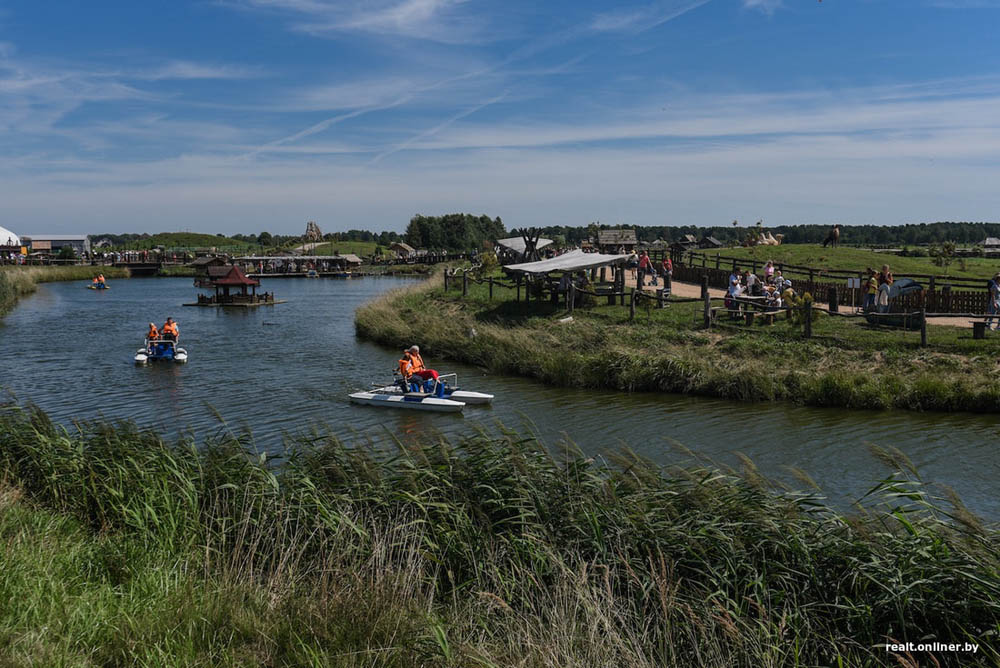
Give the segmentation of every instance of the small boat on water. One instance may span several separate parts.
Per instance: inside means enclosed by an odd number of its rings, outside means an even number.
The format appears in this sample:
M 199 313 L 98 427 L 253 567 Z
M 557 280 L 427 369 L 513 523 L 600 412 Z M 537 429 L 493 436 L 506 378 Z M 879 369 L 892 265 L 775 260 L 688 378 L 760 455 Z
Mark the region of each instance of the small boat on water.
M 165 361 L 179 363 L 186 363 L 188 359 L 188 352 L 183 348 L 179 347 L 175 341 L 166 339 L 154 339 L 152 340 L 146 339 L 144 348 L 138 350 L 135 355 L 134 360 L 137 365 L 144 365 L 150 362 Z
M 443 412 L 460 412 L 468 404 L 486 405 L 492 402 L 494 396 L 490 394 L 461 390 L 457 384 L 457 374 L 446 374 L 439 377 L 437 381 L 429 379 L 422 384 L 412 383 L 406 392 L 399 383 L 377 387 L 367 391 L 360 391 L 349 395 L 352 402 L 362 404 L 404 409 Z

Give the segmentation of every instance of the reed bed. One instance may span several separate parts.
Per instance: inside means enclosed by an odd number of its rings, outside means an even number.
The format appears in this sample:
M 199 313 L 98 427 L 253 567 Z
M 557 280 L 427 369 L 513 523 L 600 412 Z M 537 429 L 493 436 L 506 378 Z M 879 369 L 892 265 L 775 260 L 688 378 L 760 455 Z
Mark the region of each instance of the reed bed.
M 418 342 L 426 358 L 446 358 L 486 368 L 493 372 L 530 377 L 552 385 L 628 391 L 674 392 L 742 401 L 784 400 L 807 405 L 873 409 L 1000 412 L 1000 380 L 995 371 L 995 347 L 964 353 L 895 346 L 888 335 L 844 343 L 832 337 L 807 340 L 789 329 L 759 332 L 700 330 L 700 305 L 676 304 L 656 319 L 641 314 L 630 324 L 620 308 L 576 310 L 573 322 L 557 322 L 566 313 L 548 304 L 514 304 L 506 291 L 495 301 L 486 301 L 483 286 L 473 286 L 467 299 L 439 290 L 440 275 L 422 284 L 386 293 L 355 312 L 356 333 L 363 338 L 400 349 Z
M 130 274 L 127 268 L 122 268 L 82 265 L 54 266 L 0 266 L 0 316 L 12 309 L 20 298 L 33 293 L 38 283 L 64 281 L 89 280 L 103 273 L 106 278 L 127 278 Z
M 879 646 L 888 640 L 974 641 L 981 646 L 976 656 L 937 655 L 940 663 L 996 661 L 1000 594 L 998 536 L 954 501 L 941 504 L 905 466 L 880 482 L 850 516 L 828 509 L 818 492 L 796 493 L 777 489 L 749 466 L 744 474 L 707 467 L 660 468 L 626 452 L 608 466 L 567 447 L 554 455 L 529 435 L 507 432 L 403 444 L 387 438 L 352 448 L 320 427 L 292 439 L 274 458 L 252 452 L 250 435 L 221 434 L 202 443 L 169 440 L 127 422 L 94 422 L 63 429 L 37 409 L 9 406 L 0 413 L 0 539 L 7 548 L 0 586 L 6 605 L 0 607 L 0 655 L 6 665 L 61 664 L 92 665 L 597 666 L 711 666 L 914 665 L 928 660 L 889 653 Z

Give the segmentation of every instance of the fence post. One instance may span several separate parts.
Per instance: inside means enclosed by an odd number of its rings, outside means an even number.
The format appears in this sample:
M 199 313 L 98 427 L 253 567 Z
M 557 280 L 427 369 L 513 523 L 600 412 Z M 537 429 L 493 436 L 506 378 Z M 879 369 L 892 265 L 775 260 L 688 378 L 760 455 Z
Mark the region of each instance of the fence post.
M 521 279 L 521 275 L 519 272 L 516 279 L 516 296 L 515 301 L 520 302 Z
M 636 295 L 636 290 L 637 289 L 633 288 L 631 294 L 630 300 L 629 317 L 629 321 L 633 322 L 635 317 Z
M 447 291 L 449 287 L 449 270 L 447 267 L 444 272 L 444 290 Z
M 927 347 L 927 336 L 926 313 L 926 307 L 922 307 L 920 311 L 921 322 L 920 327 L 921 347 Z
M 567 294 L 567 309 L 570 314 L 573 314 L 575 300 L 576 288 L 575 284 L 571 282 L 568 289 Z
M 468 273 L 463 271 L 462 292 L 462 296 L 465 297 L 467 296 L 468 284 Z
M 720 264 L 721 256 L 717 254 L 716 259 L 716 265 L 715 267 L 717 270 L 720 269 Z
M 804 334 L 805 338 L 811 338 L 812 332 L 812 301 L 805 300 L 803 305 L 804 311 Z
M 832 286 L 828 288 L 828 292 L 829 310 L 832 312 L 838 312 L 838 304 L 837 291 L 836 287 Z
M 941 290 L 941 294 L 944 307 L 944 311 L 949 313 L 952 311 L 951 304 L 951 285 L 944 285 Z
M 602 283 L 606 282 L 606 267 L 601 266 L 599 271 L 600 281 Z
M 812 268 L 810 268 L 809 273 L 809 283 L 808 292 L 813 293 L 815 292 L 814 279 L 814 273 Z
M 493 278 L 489 277 L 488 281 L 489 289 L 489 300 L 492 301 L 493 297 Z
M 667 288 L 662 288 L 658 290 L 657 289 L 658 305 L 659 310 L 664 308 L 664 290 Z
M 620 305 L 623 306 L 625 305 L 625 275 L 623 270 L 620 274 L 619 287 L 620 285 Z
M 702 275 L 701 291 L 704 307 L 704 327 L 707 329 L 711 327 L 711 306 L 708 285 L 708 275 Z

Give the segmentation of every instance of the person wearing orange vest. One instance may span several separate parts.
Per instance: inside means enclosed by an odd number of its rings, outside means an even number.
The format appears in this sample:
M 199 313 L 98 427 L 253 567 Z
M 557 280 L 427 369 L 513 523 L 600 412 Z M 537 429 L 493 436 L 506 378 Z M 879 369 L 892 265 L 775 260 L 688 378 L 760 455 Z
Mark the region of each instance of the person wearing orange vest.
M 419 382 L 429 379 L 438 380 L 438 371 L 426 368 L 420 355 L 418 346 L 414 345 L 407 349 L 403 354 L 403 358 L 399 360 L 399 370 L 405 384 L 412 381 Z
M 159 339 L 159 332 L 154 323 L 150 322 L 149 325 L 149 329 L 147 333 L 147 340 L 151 341 Z
M 172 318 L 168 317 L 161 330 L 162 338 L 165 339 L 176 341 L 179 335 L 179 331 L 176 323 Z

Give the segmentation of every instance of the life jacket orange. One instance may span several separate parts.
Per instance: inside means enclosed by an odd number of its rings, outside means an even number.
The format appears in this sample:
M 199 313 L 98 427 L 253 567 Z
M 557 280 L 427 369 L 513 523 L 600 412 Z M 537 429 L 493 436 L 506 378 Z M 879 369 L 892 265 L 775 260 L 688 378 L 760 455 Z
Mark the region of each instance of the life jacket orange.
M 426 368 L 421 357 L 418 353 L 410 353 L 411 362 L 410 373 L 412 374 L 420 371 L 424 371 Z
M 412 362 L 409 356 L 404 355 L 404 357 L 398 361 L 400 374 L 405 378 L 408 378 L 412 373 L 411 369 L 412 365 Z
M 175 323 L 165 323 L 161 330 L 164 335 L 170 334 L 175 336 L 178 335 L 178 329 Z
M 154 326 L 149 329 L 147 335 L 147 339 L 152 340 L 159 339 L 159 333 L 156 327 Z

